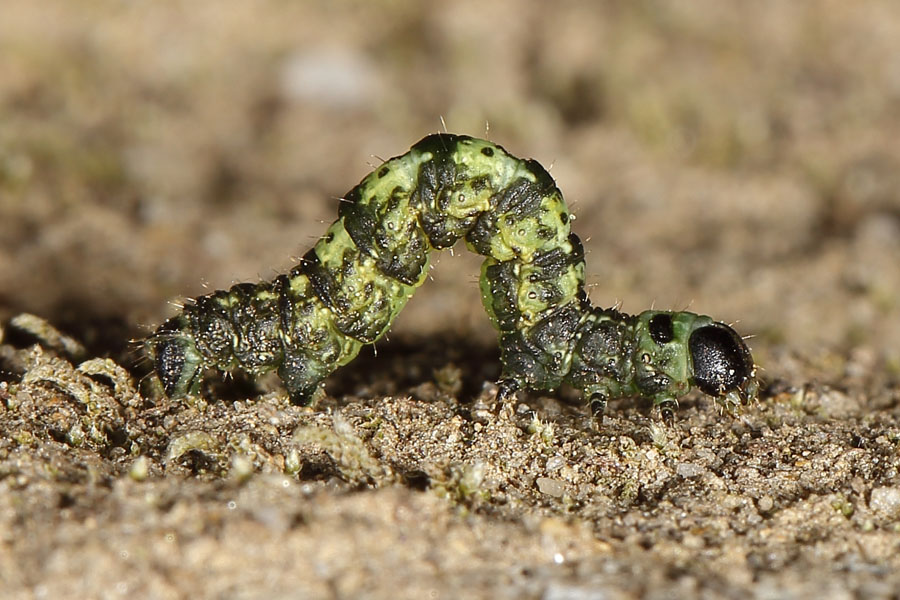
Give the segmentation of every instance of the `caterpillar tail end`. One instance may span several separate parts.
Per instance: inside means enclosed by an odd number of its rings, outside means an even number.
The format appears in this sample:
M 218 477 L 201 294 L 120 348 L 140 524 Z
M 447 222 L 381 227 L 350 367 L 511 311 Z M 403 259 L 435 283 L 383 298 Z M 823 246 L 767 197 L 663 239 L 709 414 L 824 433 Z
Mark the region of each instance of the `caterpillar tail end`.
M 200 381 L 200 377 L 203 361 L 192 340 L 181 332 L 177 317 L 166 322 L 144 343 L 153 364 L 154 370 L 163 388 L 164 393 L 171 399 L 178 399 L 197 391 Z

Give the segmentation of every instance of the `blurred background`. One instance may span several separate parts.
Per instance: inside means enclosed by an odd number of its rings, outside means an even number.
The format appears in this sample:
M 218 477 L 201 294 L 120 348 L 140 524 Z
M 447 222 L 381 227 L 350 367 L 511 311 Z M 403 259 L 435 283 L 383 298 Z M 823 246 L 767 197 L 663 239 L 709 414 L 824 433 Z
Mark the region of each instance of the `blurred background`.
M 774 377 L 791 377 L 792 357 L 832 378 L 849 375 L 853 364 L 897 375 L 900 362 L 900 5 L 890 0 L 856 2 L 624 1 L 290 1 L 206 2 L 81 0 L 4 0 L 0 22 L 0 320 L 26 310 L 44 317 L 85 340 L 95 353 L 114 353 L 176 311 L 169 301 L 244 281 L 267 279 L 290 268 L 336 216 L 337 200 L 383 159 L 402 153 L 418 139 L 439 129 L 489 138 L 518 156 L 535 158 L 550 169 L 577 217 L 572 227 L 585 241 L 592 301 L 634 312 L 653 306 L 708 313 L 751 335 L 758 359 Z M 477 284 L 479 257 L 461 251 L 440 256 L 433 276 L 400 317 L 394 333 L 414 337 L 453 332 L 489 346 L 494 338 L 480 305 Z

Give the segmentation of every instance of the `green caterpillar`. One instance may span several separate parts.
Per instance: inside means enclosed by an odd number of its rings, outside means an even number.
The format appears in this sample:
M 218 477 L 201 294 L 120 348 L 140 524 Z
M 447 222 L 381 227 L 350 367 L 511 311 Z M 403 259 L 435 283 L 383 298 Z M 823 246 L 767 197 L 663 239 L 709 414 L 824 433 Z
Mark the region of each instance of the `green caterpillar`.
M 565 382 L 583 391 L 595 414 L 602 412 L 608 399 L 643 395 L 668 411 L 693 385 L 730 407 L 756 397 L 755 363 L 741 337 L 729 326 L 689 312 L 647 311 L 634 316 L 591 306 L 584 291 L 584 252 L 579 238 L 571 232 L 569 211 L 551 176 L 535 161 L 516 158 L 491 142 L 460 135 L 436 134 L 424 138 L 403 155 L 388 160 L 354 187 L 341 202 L 338 219 L 290 273 L 259 284 L 245 283 L 195 299 L 148 338 L 145 344 L 166 394 L 174 399 L 197 391 L 203 371 L 212 367 L 226 372 L 238 367 L 253 375 L 276 369 L 293 402 L 306 403 L 326 376 L 355 358 L 364 344 L 372 344 L 384 334 L 426 275 L 431 250 L 451 247 L 462 237 L 471 251 L 484 255 L 480 283 L 484 308 L 499 333 L 502 364 L 499 397 L 507 401 L 520 389 L 554 390 Z

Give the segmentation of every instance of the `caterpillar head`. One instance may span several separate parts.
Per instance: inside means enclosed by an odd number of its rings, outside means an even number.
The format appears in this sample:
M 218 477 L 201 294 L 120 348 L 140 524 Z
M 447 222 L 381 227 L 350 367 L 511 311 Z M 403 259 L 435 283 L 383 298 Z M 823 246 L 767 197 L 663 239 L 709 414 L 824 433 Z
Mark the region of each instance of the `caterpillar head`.
M 707 317 L 687 312 L 647 311 L 638 315 L 635 333 L 635 383 L 642 393 L 658 398 L 677 398 L 694 386 L 727 406 L 747 403 L 756 397 L 758 386 L 755 377 L 755 367 L 749 350 L 741 337 L 730 326 Z

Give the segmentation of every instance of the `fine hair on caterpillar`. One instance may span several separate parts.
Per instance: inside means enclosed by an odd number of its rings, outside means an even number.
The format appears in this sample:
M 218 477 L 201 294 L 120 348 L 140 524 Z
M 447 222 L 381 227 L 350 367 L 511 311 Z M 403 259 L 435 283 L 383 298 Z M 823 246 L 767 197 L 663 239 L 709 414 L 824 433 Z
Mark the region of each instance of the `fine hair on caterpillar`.
M 502 369 L 498 396 L 507 401 L 520 389 L 554 390 L 566 382 L 581 391 L 595 413 L 603 412 L 608 399 L 643 395 L 667 411 L 694 386 L 728 408 L 750 401 L 757 393 L 754 362 L 744 340 L 728 325 L 694 313 L 651 310 L 634 315 L 592 306 L 584 291 L 584 253 L 579 237 L 570 231 L 570 213 L 555 182 L 537 161 L 515 158 L 498 145 L 472 137 L 444 133 L 427 136 L 402 155 L 385 161 L 344 196 L 337 219 L 290 273 L 259 284 L 244 283 L 194 299 L 144 341 L 165 394 L 175 399 L 197 391 L 205 369 L 243 370 L 254 376 L 274 369 L 295 403 L 307 403 L 323 380 L 384 334 L 415 290 L 425 279 L 432 250 L 449 248 L 462 238 L 469 250 L 484 256 L 479 286 L 485 311 L 499 333 Z

